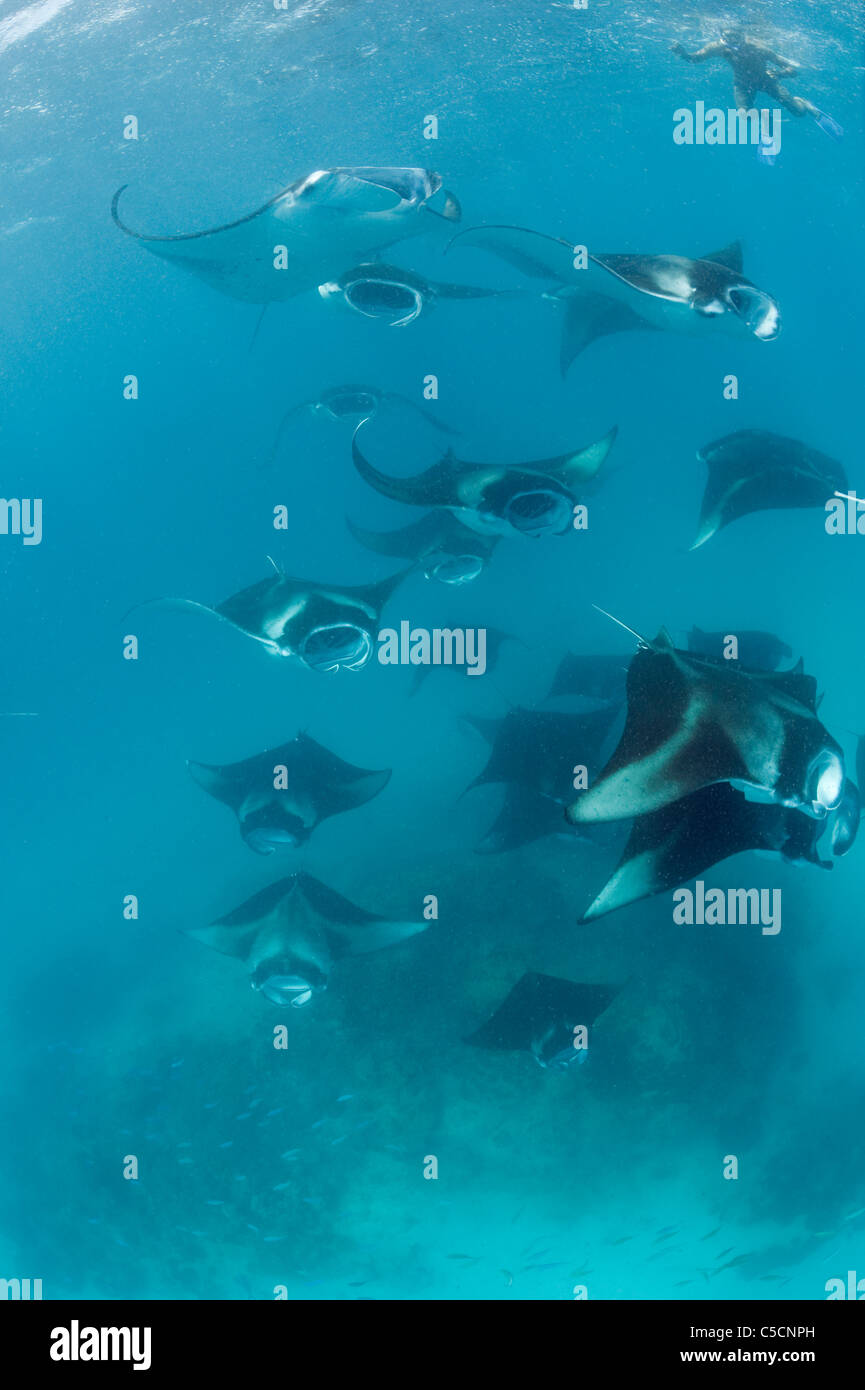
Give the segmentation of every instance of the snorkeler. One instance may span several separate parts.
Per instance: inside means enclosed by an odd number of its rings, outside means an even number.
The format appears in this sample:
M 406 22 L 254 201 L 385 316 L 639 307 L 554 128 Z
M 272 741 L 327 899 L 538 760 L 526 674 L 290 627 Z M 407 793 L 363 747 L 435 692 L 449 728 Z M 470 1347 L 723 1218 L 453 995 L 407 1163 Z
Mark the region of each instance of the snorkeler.
M 792 94 L 778 79 L 799 71 L 799 64 L 776 53 L 767 45 L 750 37 L 740 27 L 723 30 L 719 39 L 690 54 L 678 40 L 672 45 L 672 51 L 688 62 L 701 62 L 717 57 L 723 58 L 733 70 L 735 103 L 738 109 L 752 109 L 758 92 L 763 92 L 795 116 L 811 115 L 822 130 L 836 140 L 840 140 L 845 132 L 837 122 L 806 99 Z

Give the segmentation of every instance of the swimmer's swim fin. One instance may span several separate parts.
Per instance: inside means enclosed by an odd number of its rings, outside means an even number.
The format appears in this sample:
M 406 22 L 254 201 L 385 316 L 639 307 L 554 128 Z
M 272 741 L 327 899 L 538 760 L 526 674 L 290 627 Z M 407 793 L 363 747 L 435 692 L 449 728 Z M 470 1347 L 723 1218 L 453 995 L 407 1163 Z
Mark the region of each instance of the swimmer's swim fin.
M 817 125 L 822 130 L 834 140 L 839 141 L 843 138 L 844 131 L 840 124 L 827 114 L 823 112 L 818 112 L 814 118 Z

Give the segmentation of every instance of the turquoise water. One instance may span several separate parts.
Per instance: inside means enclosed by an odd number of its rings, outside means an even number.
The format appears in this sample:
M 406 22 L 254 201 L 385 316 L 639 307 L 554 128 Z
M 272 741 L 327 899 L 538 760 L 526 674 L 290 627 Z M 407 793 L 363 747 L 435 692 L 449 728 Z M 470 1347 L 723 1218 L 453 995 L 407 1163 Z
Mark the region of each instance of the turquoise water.
M 474 853 L 500 807 L 496 787 L 463 792 L 486 761 L 485 743 L 464 719 L 542 702 L 563 653 L 633 650 L 593 603 L 643 632 L 762 628 L 786 640 L 825 693 L 819 714 L 853 761 L 862 724 L 861 537 L 827 537 L 819 510 L 755 512 L 690 554 L 705 476 L 695 451 L 734 429 L 763 429 L 805 440 L 839 460 L 860 490 L 863 18 L 856 4 L 752 6 L 477 3 L 194 3 L 190 0 L 0 3 L 3 495 L 44 499 L 42 544 L 1 535 L 3 708 L 1 724 L 5 794 L 0 1277 L 42 1278 L 45 1298 L 544 1299 L 728 1298 L 825 1298 L 825 1281 L 864 1268 L 861 844 L 828 873 L 747 855 L 706 872 L 713 885 L 782 888 L 784 929 L 677 927 L 668 892 L 579 928 L 575 923 L 618 860 L 616 847 L 546 838 L 499 856 Z M 306 173 L 348 164 L 435 168 L 462 204 L 462 226 L 513 222 L 602 249 L 700 256 L 741 237 L 746 274 L 783 306 L 779 340 L 635 333 L 604 337 L 560 377 L 557 309 L 509 265 L 429 236 L 387 248 L 383 258 L 429 278 L 516 291 L 476 301 L 443 301 L 406 328 L 391 328 L 303 293 L 259 315 L 119 233 L 109 207 L 120 184 L 128 223 L 161 233 L 215 227 L 254 209 Z M 351 539 L 344 518 L 384 531 L 416 516 L 374 494 L 351 467 L 351 426 L 308 413 L 292 419 L 273 462 L 272 444 L 286 409 L 343 382 L 363 382 L 418 402 L 431 373 L 460 458 L 514 462 L 556 455 L 620 429 L 583 533 L 503 540 L 479 579 L 451 589 L 413 573 L 386 606 L 387 623 L 500 628 L 520 638 L 483 679 L 437 670 L 412 694 L 413 671 L 380 665 L 326 675 L 274 657 L 233 629 L 191 612 L 128 609 L 160 594 L 216 603 L 267 576 L 269 554 L 290 574 L 361 585 L 396 568 Z M 250 990 L 241 965 L 185 936 L 300 868 L 376 914 L 416 921 L 429 894 L 440 911 L 425 933 L 379 953 L 345 959 L 305 1009 L 281 1011 Z M 302 731 L 361 767 L 394 770 L 386 791 L 359 809 L 323 822 L 307 845 L 258 858 L 188 775 L 184 761 L 238 762 Z M 746 148 L 676 146 L 673 110 L 730 100 L 727 68 L 677 63 L 671 42 L 695 48 L 735 18 L 805 65 L 792 87 L 842 122 L 846 138 L 835 144 L 808 119 L 785 119 L 781 157 L 768 169 Z M 558 1075 L 522 1053 L 480 1051 L 463 1044 L 527 970 L 618 987 L 582 1066 Z M 440 455 L 443 437 L 399 405 L 378 414 L 369 452 L 386 471 L 414 473 Z M 722 398 L 725 375 L 739 377 L 738 401 Z M 724 1156 L 738 1156 L 739 1178 L 723 1179 Z M 138 660 L 123 659 L 128 633 L 139 637 Z

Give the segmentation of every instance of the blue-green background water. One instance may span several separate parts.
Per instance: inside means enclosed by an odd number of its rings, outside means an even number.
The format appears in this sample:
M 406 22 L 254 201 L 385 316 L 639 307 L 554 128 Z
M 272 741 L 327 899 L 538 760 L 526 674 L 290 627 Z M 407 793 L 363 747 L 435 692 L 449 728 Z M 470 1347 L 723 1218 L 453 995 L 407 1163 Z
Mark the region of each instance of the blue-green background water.
M 759 513 L 689 554 L 705 474 L 695 450 L 734 428 L 765 428 L 804 439 L 840 459 L 861 491 L 863 18 L 856 3 L 731 5 L 483 3 L 238 3 L 184 0 L 0 3 L 0 210 L 2 493 L 45 500 L 43 544 L 0 536 L 2 709 L 39 715 L 0 721 L 4 789 L 0 1276 L 42 1278 L 45 1297 L 268 1298 L 283 1284 L 292 1298 L 568 1299 L 578 1283 L 594 1298 L 823 1298 L 826 1279 L 865 1269 L 862 978 L 863 846 L 826 874 L 749 856 L 712 870 L 711 882 L 783 888 L 783 932 L 674 927 L 668 894 L 579 929 L 574 923 L 615 862 L 615 853 L 549 839 L 496 858 L 473 853 L 498 808 L 493 788 L 458 799 L 487 753 L 460 716 L 541 700 L 564 651 L 624 650 L 596 602 L 641 630 L 764 627 L 788 641 L 826 692 L 820 715 L 852 755 L 863 723 L 862 538 L 828 538 L 815 511 Z M 601 340 L 560 380 L 556 323 L 548 303 L 528 297 L 446 305 L 401 331 L 332 311 L 311 293 L 269 309 L 251 352 L 256 313 L 146 253 L 112 226 L 109 201 L 122 182 L 132 223 L 169 231 L 230 221 L 310 170 L 342 165 L 422 165 L 439 170 L 462 203 L 464 224 L 513 221 L 607 249 L 705 253 L 741 236 L 747 274 L 781 301 L 785 327 L 777 343 L 632 334 Z M 135 616 L 141 659 L 122 661 L 125 610 L 159 593 L 215 602 L 265 576 L 270 553 L 291 573 L 356 584 L 391 570 L 347 535 L 344 515 L 382 529 L 408 515 L 373 495 L 352 470 L 346 426 L 299 416 L 273 471 L 263 468 L 284 409 L 341 381 L 366 381 L 418 400 L 426 373 L 439 376 L 441 410 L 466 458 L 536 459 L 620 429 L 586 534 L 503 544 L 479 580 L 457 592 L 412 577 L 387 607 L 388 620 L 497 626 L 522 637 L 488 679 L 435 671 L 413 699 L 410 671 L 377 666 L 329 677 L 272 658 L 227 626 L 156 610 Z M 341 963 L 326 994 L 289 1018 L 290 1050 L 272 1048 L 277 1011 L 248 989 L 241 968 L 181 935 L 301 866 L 369 909 L 407 918 L 434 892 L 442 915 L 428 932 L 393 950 Z M 385 793 L 360 811 L 324 823 L 307 848 L 261 861 L 246 850 L 229 815 L 191 782 L 184 759 L 227 763 L 291 738 L 301 727 L 354 763 L 395 769 Z M 782 157 L 768 170 L 747 149 L 674 146 L 672 110 L 700 100 L 727 107 L 729 70 L 677 63 L 670 42 L 696 47 L 737 17 L 809 66 L 795 85 L 846 127 L 835 146 L 808 120 L 785 120 Z M 480 1052 L 461 1044 L 526 969 L 623 985 L 575 1076 L 542 1072 L 528 1056 Z M 490 258 L 413 241 L 392 257 L 432 277 L 516 286 L 520 279 Z M 440 443 L 408 415 L 376 422 L 380 448 L 407 449 L 405 471 L 433 459 Z M 740 400 L 722 400 L 724 374 L 740 376 Z M 290 507 L 290 531 L 274 533 L 272 508 Z M 739 1156 L 739 1181 L 721 1180 L 725 1154 Z M 140 377 L 140 400 L 122 400 L 125 374 Z M 126 893 L 140 897 L 139 921 L 122 919 Z M 139 1181 L 123 1181 L 125 1154 L 139 1157 Z M 139 117 L 140 140 L 122 140 L 127 114 Z M 425 115 L 438 115 L 439 140 L 423 140 Z M 424 1156 L 438 1157 L 439 1179 L 423 1180 Z

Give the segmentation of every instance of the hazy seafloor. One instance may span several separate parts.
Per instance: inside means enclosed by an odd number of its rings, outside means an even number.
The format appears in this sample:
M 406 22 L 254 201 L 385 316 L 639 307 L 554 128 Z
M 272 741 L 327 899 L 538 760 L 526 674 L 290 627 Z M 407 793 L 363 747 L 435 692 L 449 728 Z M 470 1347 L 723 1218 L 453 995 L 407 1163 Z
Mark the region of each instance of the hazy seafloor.
M 0 1193 L 0 1277 L 42 1278 L 45 1298 L 269 1299 L 283 1285 L 291 1299 L 569 1299 L 584 1284 L 591 1299 L 824 1298 L 826 1280 L 865 1270 L 865 1105 L 861 843 L 828 874 L 747 855 L 715 867 L 711 885 L 782 888 L 783 929 L 676 927 L 668 894 L 576 927 L 618 854 L 551 838 L 498 857 L 474 854 L 499 805 L 495 788 L 462 793 L 486 760 L 485 744 L 461 717 L 542 700 L 563 652 L 631 650 L 595 603 L 642 631 L 763 627 L 786 640 L 826 692 L 819 714 L 852 757 L 864 726 L 861 538 L 826 537 L 819 512 L 766 512 L 745 518 L 690 555 L 704 477 L 696 449 L 735 428 L 765 428 L 806 440 L 842 461 L 861 494 L 863 19 L 859 5 L 592 3 L 584 13 L 564 4 L 313 0 L 277 14 L 268 4 L 178 0 L 0 2 L 0 238 L 3 494 L 45 498 L 43 544 L 0 536 L 2 708 L 38 717 L 0 720 L 4 781 Z M 551 306 L 530 297 L 450 304 L 401 331 L 333 311 L 311 294 L 269 309 L 251 349 L 257 309 L 226 299 L 122 237 L 108 216 L 112 192 L 124 182 L 134 225 L 205 228 L 239 215 L 311 169 L 369 164 L 435 167 L 463 203 L 463 225 L 511 221 L 618 249 L 705 253 L 741 236 L 747 274 L 781 300 L 785 330 L 775 344 L 628 334 L 597 342 L 562 382 Z M 351 468 L 348 427 L 313 417 L 295 421 L 274 470 L 264 466 L 285 408 L 342 381 L 366 381 L 416 399 L 426 373 L 440 377 L 440 409 L 464 458 L 538 458 L 620 429 L 585 535 L 502 543 L 482 577 L 457 592 L 412 577 L 386 608 L 387 622 L 499 626 L 521 638 L 483 680 L 438 670 L 411 696 L 409 671 L 380 667 L 328 677 L 270 658 L 238 633 L 190 614 L 141 613 L 139 662 L 121 660 L 124 612 L 159 593 L 215 602 L 262 577 L 274 548 L 290 572 L 355 584 L 391 571 L 348 536 L 344 516 L 383 529 L 408 517 L 370 492 Z M 440 920 L 401 947 L 339 962 L 326 993 L 287 1018 L 248 988 L 241 966 L 182 936 L 299 867 L 371 910 L 406 918 L 436 893 Z M 189 779 L 184 760 L 227 763 L 291 738 L 301 728 L 357 765 L 395 769 L 387 791 L 360 810 L 323 823 L 307 847 L 259 860 L 242 844 L 232 817 Z M 796 84 L 846 127 L 836 146 L 809 121 L 785 120 L 781 159 L 767 170 L 749 149 L 676 147 L 672 111 L 701 99 L 727 106 L 728 70 L 676 63 L 672 40 L 695 47 L 732 19 L 749 22 L 807 65 Z M 621 987 L 582 1065 L 564 1076 L 540 1070 L 529 1055 L 483 1052 L 462 1043 L 528 969 Z M 418 240 L 393 258 L 434 278 L 518 286 L 518 277 L 477 253 L 440 255 Z M 374 422 L 380 457 L 432 460 L 442 442 L 399 410 Z M 289 505 L 292 529 L 274 538 L 272 508 Z M 721 399 L 724 374 L 740 376 L 739 402 Z M 119 383 L 134 371 L 141 399 L 124 402 Z M 271 1029 L 285 1021 L 291 1046 L 275 1052 Z M 739 1180 L 721 1180 L 726 1154 L 739 1156 Z M 127 113 L 141 122 L 138 142 L 121 139 Z M 127 893 L 139 895 L 140 919 L 122 918 Z M 427 114 L 439 115 L 439 140 L 422 139 Z M 139 1180 L 122 1179 L 126 1154 L 139 1157 Z M 438 1157 L 438 1179 L 423 1180 L 425 1156 Z

